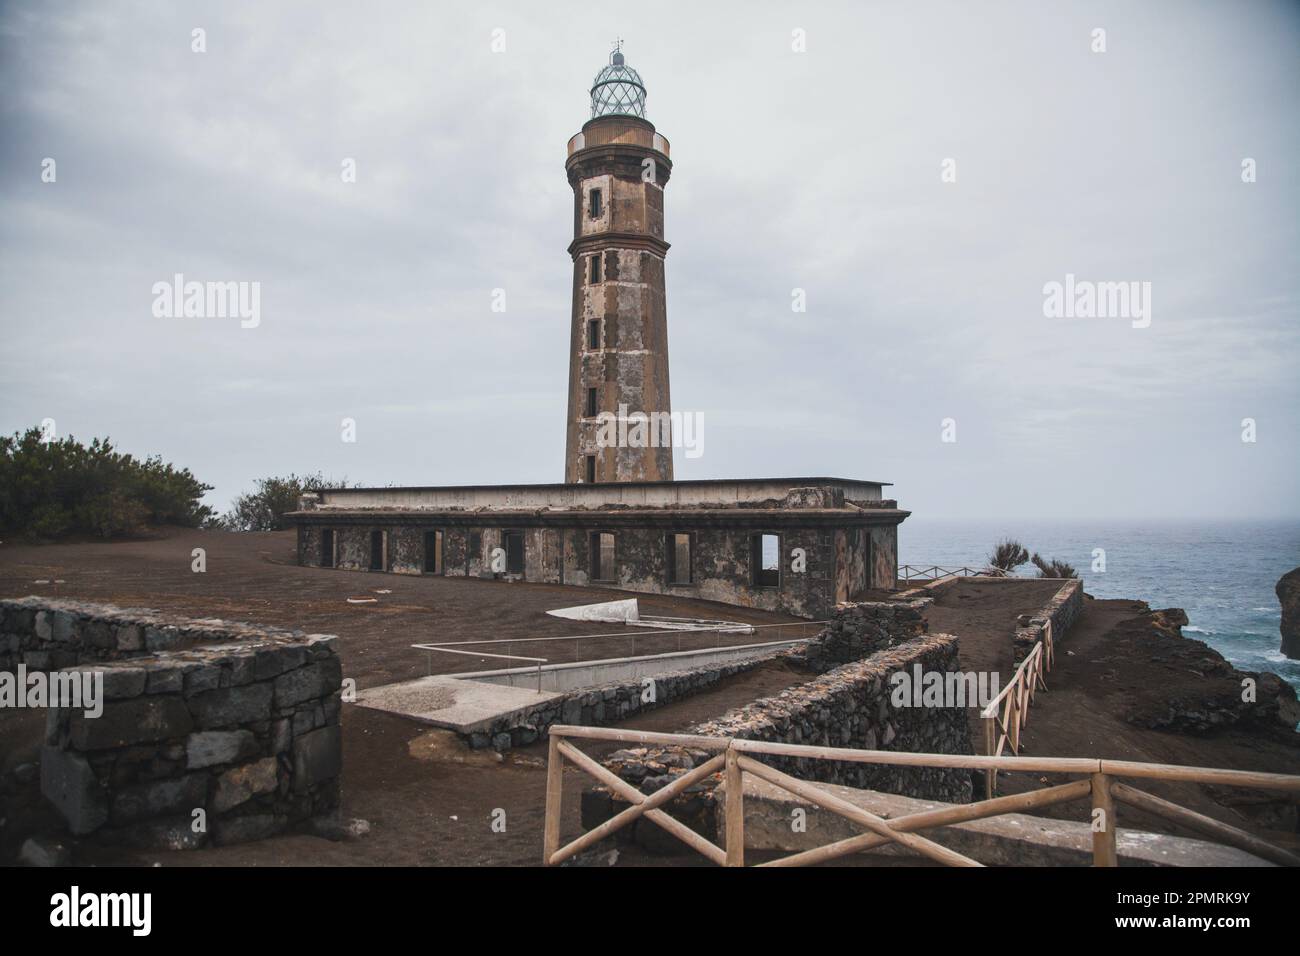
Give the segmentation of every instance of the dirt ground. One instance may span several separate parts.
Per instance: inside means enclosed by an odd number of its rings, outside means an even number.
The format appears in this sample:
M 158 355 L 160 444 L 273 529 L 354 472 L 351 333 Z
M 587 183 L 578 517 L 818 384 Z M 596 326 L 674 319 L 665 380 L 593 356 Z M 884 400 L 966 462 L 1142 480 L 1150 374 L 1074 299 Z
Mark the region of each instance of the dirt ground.
M 1300 774 L 1300 735 L 1277 728 L 1230 729 L 1197 736 L 1142 728 L 1124 719 L 1131 712 L 1159 713 L 1174 699 L 1204 697 L 1224 680 L 1235 689 L 1241 676 L 1206 677 L 1206 661 L 1218 655 L 1196 640 L 1161 640 L 1144 622 L 1148 609 L 1141 600 L 1096 600 L 1086 596 L 1084 613 L 1056 646 L 1055 667 L 1033 703 L 1022 740 L 1021 754 L 1041 756 L 1083 756 L 1157 763 Z M 1042 607 L 1059 586 L 1056 582 L 1028 581 L 1010 586 L 967 578 L 936 588 L 935 601 L 926 616 L 930 631 L 957 633 L 963 670 L 997 670 L 1003 681 L 1013 672 L 1011 636 L 1018 615 Z M 1288 846 L 1296 844 L 1294 804 L 1267 792 L 1135 780 L 1129 784 Z M 1000 772 L 997 794 L 1019 793 L 1063 782 L 1061 777 Z M 1119 811 L 1122 826 L 1197 836 L 1125 805 Z M 1086 819 L 1090 807 L 1077 802 L 1039 812 L 1062 819 Z M 979 753 L 984 749 L 976 711 L 972 711 L 972 740 Z
M 174 530 L 147 541 L 39 546 L 0 544 L 0 596 L 39 594 L 163 609 L 192 616 L 215 616 L 338 634 L 345 673 L 364 687 L 425 674 L 425 657 L 408 646 L 416 641 L 510 638 L 513 652 L 569 661 L 632 654 L 630 636 L 529 643 L 539 636 L 610 633 L 611 626 L 549 618 L 548 609 L 629 595 L 601 589 L 339 571 L 296 567 L 291 533 L 246 535 Z M 396 716 L 344 705 L 343 816 L 367 821 L 366 836 L 338 841 L 295 833 L 256 843 L 186 852 L 130 851 L 80 846 L 74 859 L 83 863 L 206 866 L 343 865 L 536 865 L 541 861 L 546 749 L 540 744 L 504 755 L 469 751 L 455 736 Z M 1088 601 L 1085 613 L 1058 648 L 1057 667 L 1034 703 L 1025 738 L 1025 753 L 1090 756 L 1300 773 L 1300 752 L 1293 743 L 1251 733 L 1229 732 L 1198 738 L 1138 729 L 1119 717 L 1135 698 L 1157 700 L 1183 661 L 1154 660 L 1138 633 L 1124 628 L 1145 610 L 1138 601 Z M 1017 615 L 1040 608 L 1055 588 L 1032 580 L 1021 587 L 962 581 L 939 590 L 928 616 L 929 630 L 959 635 L 963 669 L 1010 673 L 1012 629 Z M 732 678 L 705 692 L 631 719 L 628 728 L 674 731 L 807 679 L 789 666 L 770 664 Z M 1236 824 L 1267 832 L 1259 807 L 1196 786 L 1147 786 L 1148 790 Z M 33 786 L 0 812 L 0 863 L 13 858 L 20 832 L 48 831 L 58 824 Z M 40 714 L 0 713 L 0 772 L 35 759 L 43 723 Z M 646 613 L 729 619 L 759 624 L 790 623 L 795 619 L 718 604 L 637 595 Z M 718 635 L 641 636 L 636 637 L 637 654 L 729 642 Z M 572 768 L 565 774 L 563 838 L 579 834 L 579 798 L 590 779 Z M 703 861 L 694 855 L 657 858 L 637 849 L 622 849 L 620 863 L 687 865 Z M 1009 793 L 1059 782 L 1020 774 L 1002 774 L 998 792 Z M 760 630 L 761 638 L 734 636 L 731 643 L 813 634 L 817 627 Z M 490 660 L 450 658 L 434 668 L 443 672 L 495 666 Z M 195 546 L 207 550 L 207 573 L 189 570 Z M 1160 828 L 1124 808 L 1121 824 Z M 1066 818 L 1084 819 L 1086 806 L 1056 808 Z M 347 597 L 375 597 L 377 604 L 349 605 Z M 497 810 L 505 811 L 505 832 L 492 828 Z M 594 756 L 615 748 L 585 746 Z
M 810 636 L 820 629 L 788 616 L 715 603 L 591 588 L 345 571 L 296 566 L 293 533 L 246 534 L 169 530 L 152 539 L 110 544 L 91 542 L 39 546 L 0 544 L 0 597 L 39 595 L 160 609 L 196 617 L 214 616 L 337 634 L 345 674 L 363 687 L 423 676 L 427 655 L 408 646 L 419 641 L 514 639 L 510 645 L 487 650 L 545 657 L 558 662 Z M 81 848 L 76 859 L 83 862 L 183 865 L 522 865 L 540 862 L 545 778 L 545 747 L 526 748 L 505 757 L 470 751 L 452 734 L 345 703 L 342 723 L 344 735 L 343 814 L 368 821 L 371 831 L 363 839 L 333 842 L 313 835 L 286 835 L 259 843 L 191 852 L 150 852 Z M 755 635 L 691 634 L 647 635 L 637 629 L 559 619 L 544 614 L 551 608 L 636 596 L 644 613 L 797 626 L 762 629 Z M 643 716 L 658 729 L 677 729 L 800 681 L 801 674 L 767 666 L 733 678 L 704 693 Z M 0 813 L 0 862 L 12 858 L 24 833 L 57 828 L 57 819 L 33 787 Z M 36 759 L 44 724 L 43 713 L 0 711 L 0 773 Z M 589 779 L 573 771 L 566 775 L 565 832 L 579 833 L 578 797 Z M 437 655 L 435 672 L 466 671 L 502 665 L 486 658 Z M 206 573 L 191 571 L 193 548 L 206 549 Z M 531 638 L 612 633 L 618 636 L 539 642 Z M 506 832 L 491 829 L 493 811 L 506 810 Z M 347 597 L 375 597 L 377 604 L 347 604 Z

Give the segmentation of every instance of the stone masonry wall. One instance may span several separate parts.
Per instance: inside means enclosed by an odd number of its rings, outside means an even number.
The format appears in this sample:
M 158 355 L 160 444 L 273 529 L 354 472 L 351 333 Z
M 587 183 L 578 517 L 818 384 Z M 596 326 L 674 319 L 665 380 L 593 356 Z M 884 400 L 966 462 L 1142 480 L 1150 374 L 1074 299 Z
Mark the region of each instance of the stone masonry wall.
M 913 640 L 926 632 L 924 612 L 932 602 L 932 598 L 921 598 L 913 600 L 865 602 L 839 605 L 829 624 L 807 648 L 809 663 L 821 670 L 862 659 L 878 651 Z
M 874 654 L 867 659 L 836 667 L 808 682 L 689 728 L 688 734 L 859 749 L 972 754 L 965 708 L 897 707 L 892 703 L 889 676 L 920 663 L 924 671 L 960 671 L 957 639 L 951 635 L 929 635 Z M 971 791 L 970 771 L 935 768 L 909 768 L 764 756 L 762 761 L 797 777 L 951 802 L 969 802 Z M 648 793 L 671 781 L 671 775 L 661 779 L 667 768 L 689 769 L 709 755 L 677 747 L 623 750 L 610 757 L 609 766 L 626 779 L 640 785 L 649 782 Z
M 11 669 L 58 665 L 67 673 L 102 676 L 102 711 L 97 717 L 82 707 L 50 707 L 41 759 L 41 789 L 77 836 L 133 845 L 180 849 L 258 839 L 337 809 L 341 763 L 340 705 L 341 668 L 332 637 L 209 619 L 196 620 L 110 606 L 29 598 L 0 602 L 0 645 L 7 647 Z
M 921 665 L 924 671 L 959 672 L 958 641 L 953 635 L 927 635 L 878 651 L 865 659 L 835 667 L 810 681 L 689 728 L 683 733 L 846 748 L 972 754 L 965 708 L 895 706 L 891 699 L 890 675 Z M 764 756 L 763 762 L 799 778 L 959 803 L 971 800 L 973 778 L 967 769 L 913 768 Z M 604 762 L 612 771 L 650 794 L 711 756 L 705 751 L 675 746 L 618 750 Z M 717 774 L 688 791 L 665 809 L 708 837 L 716 837 L 717 821 L 712 792 L 721 778 Z M 590 829 L 618 811 L 623 804 L 599 787 L 584 794 L 583 824 Z M 652 823 L 639 822 L 623 838 L 673 850 L 675 841 Z
M 1060 640 L 1083 611 L 1083 582 L 1079 579 L 1066 579 L 1053 598 L 1042 608 L 1029 617 L 1029 621 L 1016 628 L 1013 639 L 1016 664 L 1020 662 L 1042 638 L 1047 621 L 1051 622 L 1054 640 Z

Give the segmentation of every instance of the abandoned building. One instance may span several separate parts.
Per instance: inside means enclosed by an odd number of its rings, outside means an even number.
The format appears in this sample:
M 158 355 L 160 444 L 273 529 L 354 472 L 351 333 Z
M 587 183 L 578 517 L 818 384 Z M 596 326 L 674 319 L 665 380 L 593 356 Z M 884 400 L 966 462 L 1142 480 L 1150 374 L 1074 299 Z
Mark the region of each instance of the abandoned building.
M 897 527 L 908 515 L 882 493 L 887 483 L 823 477 L 674 481 L 665 281 L 664 190 L 672 170 L 669 143 L 645 117 L 646 90 L 640 76 L 616 49 L 591 86 L 591 117 L 569 141 L 565 169 L 574 192 L 573 293 L 564 484 L 329 489 L 308 495 L 290 518 L 298 527 L 298 563 L 343 569 L 467 576 L 612 587 L 644 592 L 671 593 L 814 617 L 826 616 L 835 604 L 896 583 Z M 642 428 L 601 428 L 615 417 L 622 427 L 631 419 Z

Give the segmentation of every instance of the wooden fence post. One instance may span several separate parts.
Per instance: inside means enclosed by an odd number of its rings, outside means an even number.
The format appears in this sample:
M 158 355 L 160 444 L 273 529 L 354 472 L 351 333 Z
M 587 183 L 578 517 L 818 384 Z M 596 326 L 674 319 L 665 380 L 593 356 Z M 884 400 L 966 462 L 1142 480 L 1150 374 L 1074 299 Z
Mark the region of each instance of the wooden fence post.
M 1111 778 L 1103 773 L 1091 774 L 1092 794 L 1092 814 L 1094 867 L 1118 867 L 1117 852 L 1117 832 L 1114 801 L 1111 791 Z M 1099 818 L 1102 829 L 1098 829 L 1098 810 L 1102 811 Z
M 725 754 L 725 771 L 726 829 L 725 836 L 726 866 L 731 867 L 744 867 L 744 822 L 743 771 L 740 766 L 738 752 L 729 746 Z
M 548 735 L 548 752 L 544 830 L 544 852 L 543 865 L 549 866 L 553 856 L 559 848 L 562 798 L 564 757 L 559 749 L 560 737 L 551 731 Z
M 986 716 L 983 720 L 984 725 L 985 755 L 990 756 L 995 756 L 997 735 L 996 728 L 996 718 Z M 995 791 L 996 777 L 996 767 L 990 767 L 985 770 L 985 799 L 992 799 Z

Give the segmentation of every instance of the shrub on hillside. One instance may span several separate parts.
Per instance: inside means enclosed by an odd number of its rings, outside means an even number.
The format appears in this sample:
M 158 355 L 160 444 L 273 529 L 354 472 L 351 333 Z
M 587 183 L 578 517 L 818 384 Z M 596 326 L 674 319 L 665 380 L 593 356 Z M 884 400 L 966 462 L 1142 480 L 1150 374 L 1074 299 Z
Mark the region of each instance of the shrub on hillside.
M 987 559 L 990 568 L 1004 575 L 1009 574 L 1016 568 L 1029 561 L 1029 552 L 1021 543 L 1013 539 L 1004 539 L 996 544 L 994 549 Z
M 156 456 L 142 459 L 116 452 L 109 439 L 94 439 L 85 446 L 72 437 L 46 441 L 38 427 L 22 433 L 0 437 L 0 530 L 28 537 L 51 538 L 85 533 L 106 538 L 136 533 L 152 525 L 171 524 L 197 528 L 214 513 L 199 501 L 211 487 L 198 481 L 188 469 L 176 469 Z
M 293 474 L 283 477 L 272 477 L 256 480 L 256 491 L 237 496 L 231 508 L 220 522 L 220 526 L 233 531 L 278 531 L 288 527 L 282 517 L 287 513 L 298 509 L 300 496 L 304 493 L 327 487 L 346 487 L 347 481 L 335 482 L 318 473 L 301 476 Z

